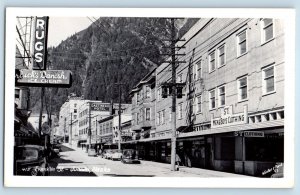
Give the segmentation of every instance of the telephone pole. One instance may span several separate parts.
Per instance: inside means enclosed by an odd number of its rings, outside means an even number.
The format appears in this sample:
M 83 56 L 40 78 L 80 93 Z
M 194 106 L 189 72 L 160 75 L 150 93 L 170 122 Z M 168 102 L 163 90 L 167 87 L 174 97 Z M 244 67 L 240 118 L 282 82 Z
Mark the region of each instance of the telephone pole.
M 72 146 L 72 122 L 73 124 L 72 118 L 72 114 L 73 114 L 71 111 L 71 116 L 70 129 L 70 136 L 69 145 Z
M 171 40 L 166 40 L 170 42 L 170 53 L 169 53 L 163 55 L 167 55 L 171 56 L 171 61 L 166 61 L 171 64 L 172 74 L 170 83 L 162 83 L 163 93 L 163 98 L 165 98 L 169 95 L 172 97 L 171 116 L 172 121 L 171 124 L 172 133 L 171 142 L 171 169 L 172 171 L 176 171 L 176 137 L 177 137 L 176 130 L 176 98 L 181 98 L 182 96 L 182 87 L 186 84 L 182 83 L 176 83 L 176 63 L 185 63 L 185 61 L 178 61 L 178 59 L 176 59 L 176 56 L 183 56 L 186 54 L 176 54 L 176 49 L 180 49 L 185 47 L 176 47 L 176 42 L 179 41 L 183 41 L 185 40 L 180 40 L 176 38 L 175 29 L 175 18 L 171 18 Z M 166 93 L 168 93 L 169 90 L 169 94 Z
M 88 118 L 89 122 L 88 120 L 89 123 L 88 132 L 88 148 L 87 152 L 91 147 L 91 102 L 88 102 L 89 106 L 89 114 Z
M 177 170 L 175 168 L 176 148 L 176 78 L 175 53 L 175 38 L 176 40 L 175 33 L 175 22 L 173 18 L 171 20 L 171 55 L 172 79 L 172 129 L 171 148 L 171 170 L 173 171 Z
M 124 83 L 122 83 L 118 82 L 120 83 L 116 83 L 114 84 L 118 85 L 119 91 L 119 101 L 118 116 L 118 149 L 121 150 L 121 97 L 122 91 L 121 86 L 126 84 Z

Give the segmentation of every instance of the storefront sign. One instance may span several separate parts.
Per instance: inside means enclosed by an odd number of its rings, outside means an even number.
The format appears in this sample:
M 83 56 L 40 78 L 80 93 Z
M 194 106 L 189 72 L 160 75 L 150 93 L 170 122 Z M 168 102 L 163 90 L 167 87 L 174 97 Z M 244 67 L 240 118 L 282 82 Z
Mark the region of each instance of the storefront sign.
M 70 87 L 72 83 L 71 72 L 72 71 L 66 70 L 48 70 L 42 71 L 34 70 L 22 69 L 20 70 L 16 70 L 15 80 L 16 82 L 16 86 L 23 86 L 44 87 Z
M 36 17 L 35 27 L 34 36 L 34 40 L 33 59 L 33 65 L 32 69 L 37 70 L 44 70 L 46 69 L 47 53 L 47 41 L 48 21 L 49 17 Z
M 109 112 L 110 110 L 111 105 L 110 104 L 106 104 L 99 102 L 91 102 L 91 110 L 94 111 L 105 111 Z
M 236 131 L 238 132 L 234 132 L 235 137 L 236 136 L 245 137 L 264 137 L 264 132 L 260 131 Z
M 222 109 L 220 118 L 214 118 L 212 115 L 211 124 L 211 128 L 214 128 L 228 126 L 242 124 L 248 123 L 247 122 L 248 115 L 246 110 L 245 108 L 243 113 L 239 113 L 233 114 L 233 110 L 231 105 L 230 107 L 226 107 Z

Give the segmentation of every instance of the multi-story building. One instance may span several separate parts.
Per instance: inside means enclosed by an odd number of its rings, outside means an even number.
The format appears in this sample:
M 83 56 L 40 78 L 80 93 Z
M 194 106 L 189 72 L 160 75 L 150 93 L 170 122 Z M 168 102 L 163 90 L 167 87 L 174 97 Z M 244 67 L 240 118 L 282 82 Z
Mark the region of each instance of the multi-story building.
M 119 132 L 120 134 L 119 127 L 119 115 L 114 115 L 113 118 L 113 142 L 114 144 L 118 144 L 119 140 Z M 132 117 L 131 113 L 124 113 L 122 114 L 121 115 L 121 126 L 122 128 L 122 124 L 126 122 L 131 121 Z M 121 142 L 122 140 L 122 134 L 123 130 L 121 127 Z
M 274 167 L 276 163 L 283 163 L 284 113 L 284 48 L 284 41 L 283 20 L 268 18 L 243 19 L 231 18 L 226 19 L 216 18 L 202 18 L 183 36 L 184 41 L 177 42 L 177 46 L 186 47 L 177 52 L 187 54 L 183 57 L 179 57 L 178 60 L 187 62 L 178 65 L 176 69 L 177 82 L 185 83 L 183 98 L 177 99 L 176 109 L 177 153 L 184 165 L 259 176 L 264 176 L 264 170 Z M 171 139 L 171 119 L 170 115 L 171 97 L 162 99 L 160 85 L 171 80 L 170 64 L 164 62 L 155 71 L 156 76 L 155 123 L 155 138 L 147 138 L 153 147 L 142 147 L 146 154 L 154 153 L 155 161 L 170 162 Z M 136 100 L 133 95 L 133 104 Z M 144 146 L 148 144 L 138 143 Z M 141 106 L 134 109 L 144 108 Z
M 74 143 L 76 146 L 76 143 L 78 139 L 78 129 L 76 124 L 78 124 L 78 120 L 79 116 L 79 110 L 80 106 L 86 102 L 88 100 L 84 100 L 83 97 L 78 97 L 74 94 L 70 94 L 70 95 L 64 104 L 61 106 L 59 114 L 59 132 L 57 132 L 58 137 L 59 136 L 63 136 L 66 143 L 67 142 L 68 142 L 73 145 Z
M 81 105 L 79 109 L 78 130 L 78 144 L 89 144 L 89 139 L 91 140 L 91 144 L 94 146 L 101 143 L 101 137 L 100 130 L 102 127 L 101 123 L 102 119 L 107 121 L 107 117 L 111 117 L 113 113 L 118 113 L 119 104 L 104 103 L 103 101 L 86 100 L 86 102 Z M 121 113 L 127 111 L 125 110 L 130 110 L 131 106 L 131 104 L 121 104 Z M 108 127 L 105 126 L 106 129 L 110 129 L 114 126 L 112 125 Z M 91 137 L 89 137 L 89 128 L 91 128 Z M 106 134 L 108 133 L 112 135 L 112 130 L 111 132 L 105 131 Z M 109 135 L 104 135 L 107 137 Z

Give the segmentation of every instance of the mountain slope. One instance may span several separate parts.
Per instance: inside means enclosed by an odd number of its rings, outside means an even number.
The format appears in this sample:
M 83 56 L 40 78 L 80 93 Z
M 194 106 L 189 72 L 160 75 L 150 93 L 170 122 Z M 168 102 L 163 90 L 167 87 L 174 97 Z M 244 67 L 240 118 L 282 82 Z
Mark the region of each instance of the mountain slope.
M 118 87 L 113 83 L 122 83 L 122 102 L 131 103 L 129 92 L 140 80 L 144 76 L 163 61 L 163 56 L 159 53 L 166 53 L 165 45 L 169 44 L 163 40 L 169 40 L 170 34 L 170 20 L 162 18 L 100 18 L 92 24 L 86 29 L 75 34 L 63 41 L 58 47 L 48 49 L 49 57 L 49 69 L 66 70 L 71 70 L 73 74 L 73 83 L 70 89 L 56 88 L 51 89 L 52 97 L 52 106 L 54 111 L 59 111 L 60 107 L 67 98 L 70 93 L 74 93 L 78 96 L 83 95 L 86 99 L 101 100 L 108 103 L 111 99 L 118 102 Z M 177 21 L 177 33 L 181 36 L 199 19 L 182 19 Z M 40 90 L 36 89 L 32 91 L 32 105 L 36 110 L 39 103 L 39 95 L 37 95 Z M 50 95 L 46 96 L 46 102 L 50 102 Z

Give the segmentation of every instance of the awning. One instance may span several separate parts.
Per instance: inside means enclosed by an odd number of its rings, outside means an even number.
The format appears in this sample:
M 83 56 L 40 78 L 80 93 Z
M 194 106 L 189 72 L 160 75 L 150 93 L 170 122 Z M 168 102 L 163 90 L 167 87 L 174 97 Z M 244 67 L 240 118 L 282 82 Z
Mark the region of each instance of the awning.
M 252 130 L 256 130 L 269 128 L 278 127 L 283 127 L 284 125 L 284 120 L 276 120 L 272 121 L 269 121 L 257 123 L 245 124 L 236 125 L 223 127 L 213 128 L 200 131 L 195 131 L 186 133 L 182 133 L 178 135 L 179 139 L 181 137 L 189 137 L 196 136 L 207 135 L 223 133 L 239 131 Z

